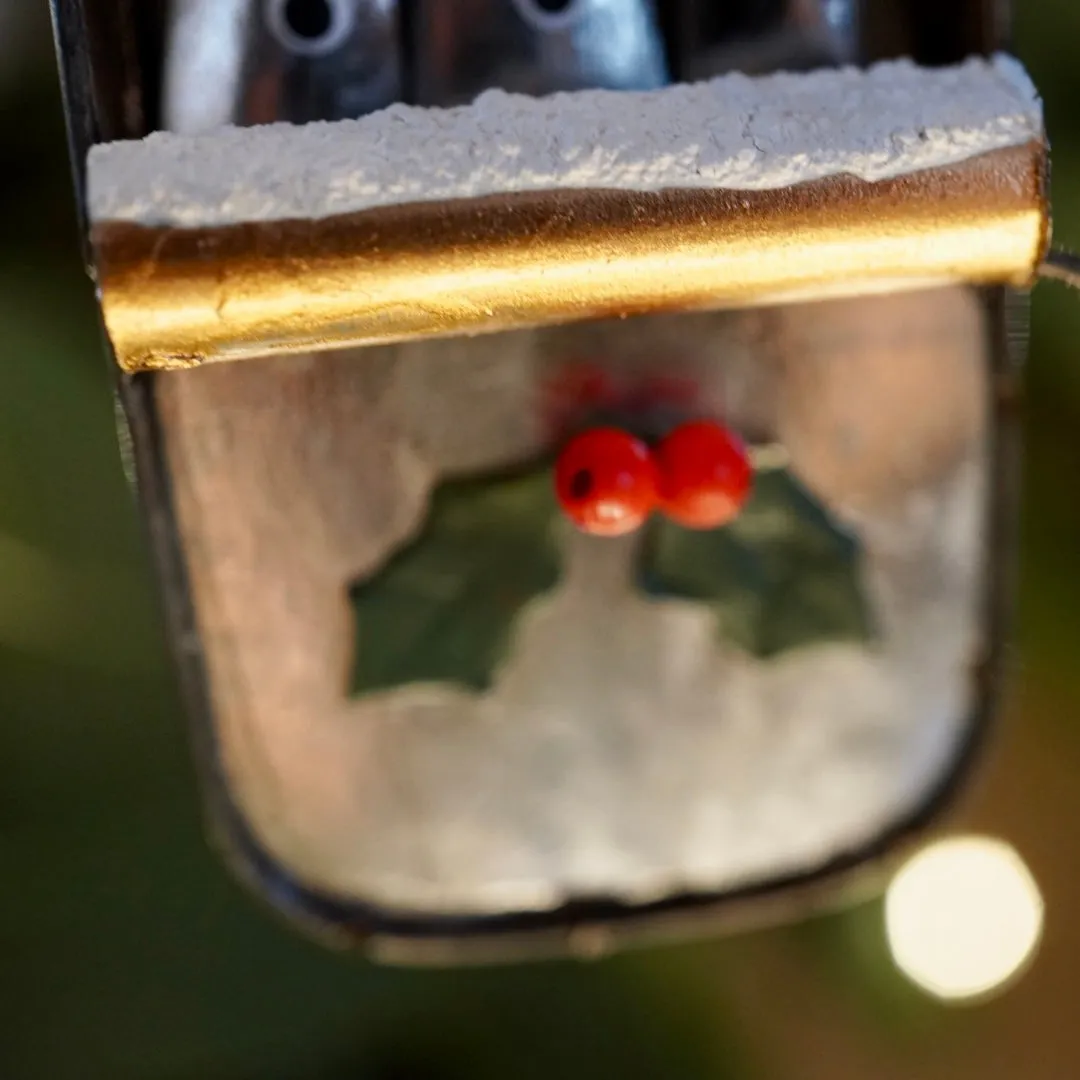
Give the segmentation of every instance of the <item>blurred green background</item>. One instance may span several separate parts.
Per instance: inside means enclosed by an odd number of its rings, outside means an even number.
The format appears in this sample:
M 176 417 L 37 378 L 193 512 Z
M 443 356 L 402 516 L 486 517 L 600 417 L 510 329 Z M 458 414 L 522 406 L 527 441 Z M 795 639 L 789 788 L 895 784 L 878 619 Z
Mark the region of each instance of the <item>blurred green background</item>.
M 1052 285 L 1037 289 L 1030 365 L 1022 594 L 1011 693 L 999 737 L 953 822 L 1004 836 L 1018 847 L 1040 882 L 1047 902 L 1046 934 L 1036 965 L 1012 990 L 984 1005 L 948 1008 L 923 997 L 891 967 L 878 903 L 792 927 L 704 945 L 647 951 L 599 963 L 559 963 L 468 972 L 399 972 L 328 954 L 291 933 L 233 883 L 204 842 L 184 726 L 166 656 L 144 545 L 116 451 L 112 402 L 87 282 L 79 264 L 62 122 L 44 2 L 0 3 L 0 676 L 0 1078 L 209 1078 L 534 1078 L 597 1076 L 784 1080 L 910 1078 L 1071 1080 L 1080 1074 L 1080 724 L 1080 561 L 1080 301 Z M 1056 237 L 1080 244 L 1080 5 L 1074 0 L 1023 0 L 1017 47 L 1044 93 L 1054 149 Z

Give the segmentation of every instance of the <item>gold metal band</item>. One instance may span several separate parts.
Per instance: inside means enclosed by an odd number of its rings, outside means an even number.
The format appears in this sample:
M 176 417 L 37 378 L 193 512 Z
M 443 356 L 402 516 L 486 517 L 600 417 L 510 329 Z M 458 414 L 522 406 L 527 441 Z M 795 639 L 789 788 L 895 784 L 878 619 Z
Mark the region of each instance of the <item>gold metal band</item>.
M 116 222 L 99 222 L 92 231 L 104 317 L 120 365 L 126 372 L 174 368 L 276 353 L 504 330 L 593 317 L 757 305 L 962 281 L 1029 285 L 1049 245 L 1045 144 L 1033 142 L 952 165 L 873 183 L 843 176 L 768 191 L 672 190 L 654 193 L 573 190 L 401 206 L 318 220 L 263 222 L 204 229 L 157 228 Z

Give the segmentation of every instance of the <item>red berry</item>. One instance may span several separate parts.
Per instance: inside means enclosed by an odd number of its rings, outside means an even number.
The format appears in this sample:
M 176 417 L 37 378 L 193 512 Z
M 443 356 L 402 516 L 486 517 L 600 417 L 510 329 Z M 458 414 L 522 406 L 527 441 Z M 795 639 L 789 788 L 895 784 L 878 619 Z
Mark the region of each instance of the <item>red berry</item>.
M 646 444 L 626 432 L 613 428 L 597 428 L 577 436 L 567 444 L 560 455 L 555 468 L 555 483 L 558 500 L 566 515 L 583 531 L 597 536 L 617 536 L 634 531 L 644 523 L 657 505 L 657 469 L 651 452 Z
M 656 448 L 655 455 L 660 475 L 659 482 L 660 506 L 671 519 L 689 528 L 710 529 L 721 527 L 735 518 L 748 497 L 752 486 L 753 470 L 744 444 L 722 425 L 708 420 L 682 424 L 669 433 Z

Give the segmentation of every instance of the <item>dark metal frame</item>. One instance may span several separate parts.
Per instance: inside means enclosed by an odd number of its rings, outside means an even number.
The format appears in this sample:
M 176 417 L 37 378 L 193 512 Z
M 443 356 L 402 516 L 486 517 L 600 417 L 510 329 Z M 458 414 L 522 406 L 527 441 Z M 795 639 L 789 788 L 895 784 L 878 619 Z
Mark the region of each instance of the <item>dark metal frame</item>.
M 939 818 L 965 778 L 990 728 L 1007 665 L 1014 579 L 1018 505 L 1020 377 L 1027 336 L 1027 295 L 992 288 L 984 293 L 991 347 L 992 477 L 984 606 L 986 651 L 972 669 L 975 704 L 955 766 L 913 814 L 871 844 L 848 851 L 818 869 L 719 894 L 695 893 L 637 906 L 602 900 L 576 902 L 542 913 L 465 917 L 418 916 L 318 894 L 290 876 L 256 841 L 230 797 L 217 754 L 211 698 L 190 595 L 155 401 L 155 375 L 117 376 L 117 387 L 133 449 L 139 502 L 154 557 L 169 635 L 193 735 L 193 746 L 214 839 L 239 875 L 283 914 L 331 944 L 366 948 L 376 956 L 407 962 L 444 963 L 572 952 L 592 954 L 620 944 L 773 921 L 794 909 L 827 904 L 859 881 L 857 873 L 888 861 Z M 139 137 L 153 129 L 157 94 L 141 73 L 156 70 L 164 23 L 162 0 L 51 0 L 78 201 L 84 221 L 85 154 L 96 142 Z M 1004 4 L 991 0 L 890 0 L 891 6 L 915 20 L 907 40 L 920 41 L 919 26 L 949 25 L 957 55 L 931 55 L 928 62 L 956 62 L 967 52 L 989 52 L 1006 47 Z M 950 11 L 954 22 L 940 23 Z

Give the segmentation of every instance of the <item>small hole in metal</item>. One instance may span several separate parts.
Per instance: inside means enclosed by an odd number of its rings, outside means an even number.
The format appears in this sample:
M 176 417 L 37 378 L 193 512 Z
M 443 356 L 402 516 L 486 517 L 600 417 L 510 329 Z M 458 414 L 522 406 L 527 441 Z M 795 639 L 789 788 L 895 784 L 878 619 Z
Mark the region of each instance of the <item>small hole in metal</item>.
M 525 20 L 538 30 L 545 32 L 554 32 L 565 30 L 574 25 L 582 13 L 580 0 L 513 0 L 519 12 Z
M 354 28 L 355 9 L 345 0 L 267 0 L 267 17 L 270 30 L 282 45 L 291 53 L 299 57 L 318 58 L 331 54 L 345 44 Z
M 334 13 L 329 0 L 286 0 L 284 15 L 286 25 L 297 37 L 313 42 L 323 38 L 332 29 L 334 21 Z

